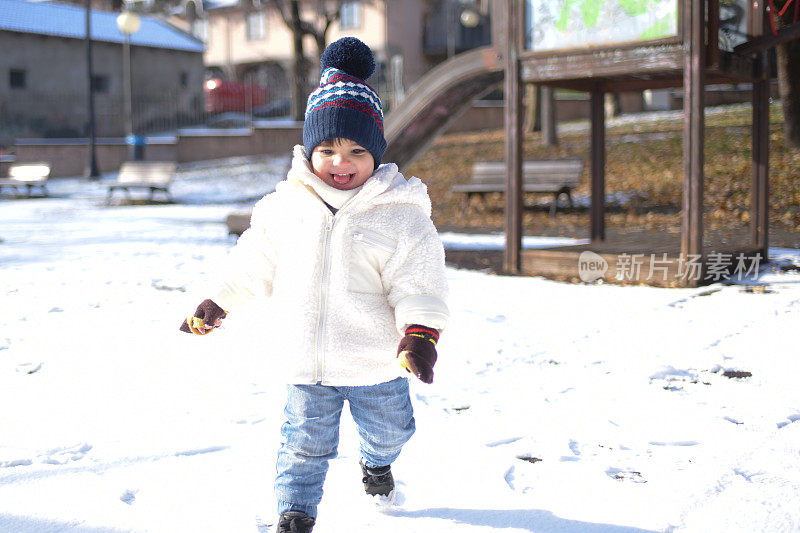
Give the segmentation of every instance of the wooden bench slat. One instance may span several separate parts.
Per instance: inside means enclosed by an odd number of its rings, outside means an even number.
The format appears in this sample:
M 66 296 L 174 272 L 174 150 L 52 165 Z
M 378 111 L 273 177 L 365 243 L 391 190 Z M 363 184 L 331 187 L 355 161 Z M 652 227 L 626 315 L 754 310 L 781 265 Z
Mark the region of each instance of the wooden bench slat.
M 25 188 L 26 194 L 30 198 L 33 194 L 33 189 L 38 188 L 42 196 L 49 196 L 46 186 L 46 182 L 48 181 L 51 169 L 49 164 L 45 162 L 30 162 L 28 163 L 17 163 L 10 166 L 8 172 L 8 178 L 4 179 L 0 179 L 0 190 L 3 187 L 10 187 L 14 189 L 16 195 L 20 196 L 20 188 Z
M 523 181 L 522 188 L 523 192 L 553 193 L 554 197 L 551 209 L 551 215 L 555 213 L 558 197 L 562 194 L 566 194 L 572 206 L 571 190 L 578 187 L 583 169 L 583 161 L 580 157 L 559 159 L 523 160 Z M 506 165 L 504 161 L 476 161 L 473 165 L 471 178 L 469 183 L 455 185 L 450 188 L 454 192 L 466 193 L 468 198 L 474 194 L 482 195 L 493 192 L 505 193 L 506 187 Z
M 545 176 L 535 176 L 523 175 L 523 183 L 532 184 L 544 184 L 549 185 L 564 184 L 578 186 L 580 179 L 580 175 L 564 175 L 552 174 Z M 503 175 L 490 177 L 486 176 L 477 177 L 469 182 L 471 184 L 480 184 L 490 186 L 505 188 L 506 179 Z
M 124 163 L 121 167 L 116 180 L 108 184 L 108 195 L 107 200 L 109 204 L 114 190 L 120 189 L 129 195 L 130 189 L 150 189 L 150 198 L 152 202 L 155 191 L 163 191 L 171 201 L 171 196 L 168 189 L 175 177 L 177 162 L 159 161 L 130 161 Z
M 47 163 L 25 163 L 23 164 L 16 164 L 9 167 L 8 175 L 10 179 L 23 182 L 39 182 L 49 179 L 50 167 Z
M 535 183 L 523 183 L 523 191 L 528 192 L 534 192 L 551 193 L 565 189 L 575 188 L 577 183 L 571 186 L 567 183 L 556 183 L 545 184 Z M 499 188 L 492 184 L 462 184 L 455 185 L 450 189 L 455 192 L 496 192 L 505 193 L 505 185 Z

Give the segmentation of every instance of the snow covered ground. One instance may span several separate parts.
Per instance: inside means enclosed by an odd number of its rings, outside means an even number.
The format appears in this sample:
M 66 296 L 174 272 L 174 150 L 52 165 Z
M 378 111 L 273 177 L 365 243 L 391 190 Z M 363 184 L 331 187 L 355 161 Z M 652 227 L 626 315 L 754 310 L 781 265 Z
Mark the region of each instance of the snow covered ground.
M 800 373 L 795 336 L 800 317 L 800 275 L 791 266 L 800 264 L 797 252 L 775 250 L 781 261 L 761 270 L 762 293 L 737 284 L 683 289 L 564 284 L 537 278 L 507 277 L 450 269 L 452 323 L 442 338 L 434 385 L 412 384 L 418 430 L 394 467 L 400 492 L 396 507 L 381 509 L 362 496 L 355 430 L 347 414 L 344 418 L 339 458 L 332 463 L 316 532 L 636 532 L 640 531 L 757 532 L 800 531 Z M 178 333 L 179 322 L 197 304 L 217 262 L 234 243 L 223 223 L 226 214 L 271 188 L 285 161 L 273 161 L 267 169 L 248 160 L 232 160 L 227 169 L 201 164 L 183 170 L 173 189 L 177 205 L 104 207 L 102 185 L 67 179 L 53 182 L 53 199 L 0 201 L 0 500 L 0 532 L 267 532 L 275 521 L 272 482 L 285 389 L 272 378 L 269 326 L 247 312 L 231 315 L 221 330 L 203 338 Z M 445 240 L 454 247 L 497 246 L 503 239 L 450 234 Z

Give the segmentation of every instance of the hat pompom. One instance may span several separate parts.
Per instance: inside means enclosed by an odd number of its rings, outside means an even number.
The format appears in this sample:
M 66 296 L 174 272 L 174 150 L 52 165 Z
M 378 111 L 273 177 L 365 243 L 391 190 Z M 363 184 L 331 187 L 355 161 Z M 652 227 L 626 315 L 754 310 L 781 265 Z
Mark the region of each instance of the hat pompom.
M 323 70 L 329 67 L 333 67 L 342 71 L 352 76 L 365 80 L 371 76 L 375 69 L 375 62 L 372 52 L 368 46 L 357 38 L 351 37 L 344 37 L 330 44 L 324 51 L 321 57 L 321 65 Z

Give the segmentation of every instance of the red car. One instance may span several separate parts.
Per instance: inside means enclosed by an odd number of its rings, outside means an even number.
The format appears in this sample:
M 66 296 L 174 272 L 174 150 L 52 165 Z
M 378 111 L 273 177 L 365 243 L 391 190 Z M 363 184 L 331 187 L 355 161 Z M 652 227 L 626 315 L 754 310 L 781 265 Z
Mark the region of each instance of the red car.
M 240 82 L 230 81 L 214 78 L 206 81 L 204 87 L 206 111 L 210 113 L 235 112 L 248 112 L 254 107 L 263 105 L 267 102 L 268 90 L 262 86 Z

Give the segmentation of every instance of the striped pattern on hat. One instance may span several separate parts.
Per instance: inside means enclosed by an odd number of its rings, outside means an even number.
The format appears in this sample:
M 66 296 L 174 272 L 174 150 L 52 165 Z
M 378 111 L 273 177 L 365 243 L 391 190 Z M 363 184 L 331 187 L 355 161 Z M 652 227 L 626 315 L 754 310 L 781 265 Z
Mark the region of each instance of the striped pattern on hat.
M 308 98 L 303 129 L 303 143 L 309 160 L 314 149 L 321 143 L 329 139 L 340 138 L 351 140 L 369 151 L 373 157 L 376 169 L 380 163 L 387 146 L 384 134 L 384 120 L 380 96 L 365 82 L 373 73 L 376 65 L 371 49 L 364 43 L 355 37 L 344 37 L 329 45 L 322 54 L 320 62 L 322 70 L 319 86 Z
M 309 95 L 305 116 L 306 120 L 313 113 L 318 110 L 333 107 L 352 109 L 370 115 L 382 132 L 383 130 L 383 114 L 380 99 L 376 92 L 362 80 L 332 67 L 328 67 L 323 71 L 320 82 L 320 86 Z

